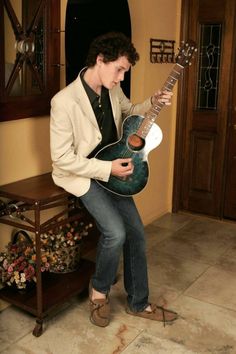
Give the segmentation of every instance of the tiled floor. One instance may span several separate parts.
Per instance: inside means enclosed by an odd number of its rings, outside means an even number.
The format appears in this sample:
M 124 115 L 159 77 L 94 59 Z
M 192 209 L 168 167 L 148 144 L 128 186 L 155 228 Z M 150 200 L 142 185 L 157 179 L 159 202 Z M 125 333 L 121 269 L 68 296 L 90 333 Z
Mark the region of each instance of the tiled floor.
M 236 223 L 223 222 L 202 217 L 183 214 L 167 214 L 146 227 L 147 235 L 147 251 L 149 267 L 150 293 L 150 300 L 155 301 L 163 297 L 168 300 L 169 307 L 177 311 L 181 316 L 173 325 L 164 327 L 161 323 L 143 319 L 138 319 L 125 313 L 125 295 L 122 282 L 122 269 L 120 270 L 121 276 L 111 292 L 112 319 L 110 325 L 105 328 L 100 328 L 91 324 L 88 318 L 88 297 L 76 297 L 64 305 L 62 309 L 44 324 L 44 334 L 36 339 L 31 333 L 35 323 L 34 317 L 12 306 L 0 312 L 0 352 L 6 354 L 85 354 L 89 353 L 98 354 L 188 354 L 192 353 L 231 354 L 236 353 Z

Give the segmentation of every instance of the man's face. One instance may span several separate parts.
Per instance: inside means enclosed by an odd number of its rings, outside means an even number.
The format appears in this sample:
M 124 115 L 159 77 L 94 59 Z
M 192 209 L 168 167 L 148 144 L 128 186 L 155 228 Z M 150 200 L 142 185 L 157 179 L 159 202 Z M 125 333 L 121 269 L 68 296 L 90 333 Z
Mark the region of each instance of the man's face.
M 100 80 L 102 85 L 108 89 L 111 89 L 121 81 L 123 81 L 125 73 L 130 69 L 131 65 L 125 56 L 121 56 L 115 61 L 105 63 L 104 64 L 102 56 L 98 61 L 99 69 L 99 74 Z

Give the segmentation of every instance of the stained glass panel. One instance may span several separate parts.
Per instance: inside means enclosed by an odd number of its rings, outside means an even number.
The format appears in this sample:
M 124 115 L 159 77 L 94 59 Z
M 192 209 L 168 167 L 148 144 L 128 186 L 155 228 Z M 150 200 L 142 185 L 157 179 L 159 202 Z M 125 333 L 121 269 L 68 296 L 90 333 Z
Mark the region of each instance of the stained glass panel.
M 199 67 L 197 97 L 197 109 L 205 109 L 216 110 L 217 108 L 219 76 L 220 64 L 222 27 L 221 24 L 201 24 L 200 29 L 200 44 Z

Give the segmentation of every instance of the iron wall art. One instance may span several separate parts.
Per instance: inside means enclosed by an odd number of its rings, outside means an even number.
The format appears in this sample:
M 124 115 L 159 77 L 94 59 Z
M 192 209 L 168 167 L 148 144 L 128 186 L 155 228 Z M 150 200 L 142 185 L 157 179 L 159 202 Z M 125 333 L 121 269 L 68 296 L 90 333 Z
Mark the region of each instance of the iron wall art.
M 174 63 L 175 61 L 175 54 L 174 49 L 175 41 L 173 40 L 155 39 L 151 38 L 150 41 L 150 59 L 151 63 Z

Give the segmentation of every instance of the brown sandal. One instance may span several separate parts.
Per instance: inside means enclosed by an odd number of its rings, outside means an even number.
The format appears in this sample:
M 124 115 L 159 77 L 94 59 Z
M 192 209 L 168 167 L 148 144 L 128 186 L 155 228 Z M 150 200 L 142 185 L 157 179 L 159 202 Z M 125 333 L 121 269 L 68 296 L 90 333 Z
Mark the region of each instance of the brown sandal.
M 161 306 L 159 306 L 155 304 L 150 304 L 151 310 L 153 311 L 149 311 L 145 310 L 140 312 L 134 312 L 127 308 L 126 311 L 128 314 L 136 316 L 143 318 L 149 319 L 157 321 L 163 322 L 165 328 L 165 324 L 170 324 L 174 322 L 178 317 L 178 314 L 175 312 L 167 309 Z M 170 315 L 169 319 L 168 316 L 168 315 Z
M 104 299 L 96 299 L 92 300 L 91 298 L 92 290 L 92 286 L 90 281 L 89 290 L 89 298 L 90 316 L 90 320 L 93 324 L 101 327 L 105 327 L 109 324 L 110 320 L 110 304 L 108 296 Z

